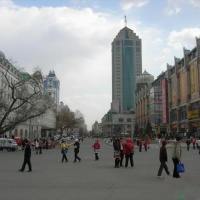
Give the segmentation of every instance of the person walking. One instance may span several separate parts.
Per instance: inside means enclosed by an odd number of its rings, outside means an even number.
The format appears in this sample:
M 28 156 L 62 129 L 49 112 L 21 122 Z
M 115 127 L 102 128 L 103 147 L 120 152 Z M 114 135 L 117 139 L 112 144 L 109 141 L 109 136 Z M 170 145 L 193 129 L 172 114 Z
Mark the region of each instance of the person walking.
M 63 141 L 62 139 L 61 148 L 62 158 L 61 162 L 63 163 L 64 159 L 67 163 L 68 161 L 66 154 L 68 151 L 69 146 L 64 139 Z
M 39 151 L 39 140 L 37 138 L 35 141 L 35 149 L 37 155 Z
M 128 167 L 128 163 L 130 159 L 131 168 L 132 167 L 134 166 L 133 161 L 134 146 L 132 141 L 131 138 L 127 138 L 126 143 L 126 145 L 124 147 L 125 151 L 124 149 L 125 157 L 125 167 Z
M 190 147 L 191 142 L 190 138 L 189 140 L 188 138 L 186 141 L 187 149 L 188 152 Z
M 196 141 L 196 139 L 194 138 L 192 139 L 193 149 L 195 149 Z
M 81 161 L 81 158 L 78 157 L 79 150 L 80 148 L 80 144 L 78 139 L 75 139 L 74 148 L 74 161 L 75 163 L 78 158 L 79 162 Z
M 178 172 L 177 171 L 177 164 L 181 162 L 181 160 L 182 152 L 180 143 L 182 142 L 182 137 L 181 135 L 177 135 L 176 137 L 176 141 L 172 146 L 172 151 L 171 155 L 174 166 L 173 174 L 173 178 L 180 178 L 180 176 Z
M 147 152 L 148 140 L 145 140 L 143 145 L 144 145 L 145 152 L 146 150 Z
M 119 168 L 120 160 L 120 140 L 117 138 L 116 137 L 113 141 L 114 154 L 115 162 L 115 168 Z
M 120 138 L 120 166 L 123 166 L 124 153 L 124 149 L 125 143 L 123 138 Z
M 31 151 L 30 142 L 26 139 L 24 140 L 25 144 L 24 157 L 24 159 L 21 169 L 18 171 L 23 172 L 24 172 L 26 164 L 28 165 L 29 169 L 27 172 L 31 172 L 32 171 L 32 167 L 30 159 L 31 157 Z
M 171 175 L 171 174 L 168 169 L 168 167 L 166 163 L 168 160 L 167 152 L 166 147 L 167 141 L 165 140 L 162 141 L 162 146 L 160 147 L 159 158 L 160 162 L 160 166 L 158 172 L 157 177 L 163 177 L 161 176 L 163 169 L 164 168 L 167 174 L 167 175 Z
M 99 158 L 98 154 L 100 151 L 100 144 L 98 138 L 93 145 L 92 147 L 94 150 L 95 156 L 95 160 L 99 160 Z
M 142 152 L 142 139 L 140 137 L 139 142 L 139 152 Z
M 42 154 L 42 151 L 43 143 L 40 137 L 39 142 L 39 154 Z

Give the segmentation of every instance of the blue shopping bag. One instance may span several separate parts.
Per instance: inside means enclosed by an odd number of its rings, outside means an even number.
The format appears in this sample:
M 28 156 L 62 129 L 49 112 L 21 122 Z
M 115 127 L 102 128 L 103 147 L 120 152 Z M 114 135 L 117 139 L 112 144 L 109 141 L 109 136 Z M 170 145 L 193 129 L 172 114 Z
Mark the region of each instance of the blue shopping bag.
M 179 163 L 178 165 L 177 163 L 177 171 L 178 173 L 182 173 L 185 172 L 185 168 L 183 163 Z

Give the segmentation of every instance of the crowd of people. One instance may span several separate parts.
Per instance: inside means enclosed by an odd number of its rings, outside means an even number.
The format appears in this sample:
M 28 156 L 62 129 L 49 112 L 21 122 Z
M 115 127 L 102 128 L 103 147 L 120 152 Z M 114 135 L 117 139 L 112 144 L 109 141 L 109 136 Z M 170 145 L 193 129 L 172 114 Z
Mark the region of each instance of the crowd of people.
M 167 142 L 166 140 L 162 140 L 160 149 L 159 153 L 159 157 L 160 165 L 158 170 L 157 177 L 163 177 L 162 174 L 163 168 L 167 175 L 173 175 L 173 178 L 180 178 L 180 175 L 177 170 L 177 166 L 181 161 L 182 154 L 181 143 L 183 139 L 181 135 L 176 135 L 176 141 L 172 144 L 171 153 L 171 158 L 174 165 L 173 173 L 170 172 L 167 165 L 168 157 L 166 148 Z M 130 163 L 130 167 L 134 167 L 134 162 L 133 157 L 135 150 L 134 144 L 131 138 L 114 138 L 112 142 L 114 150 L 114 167 L 116 168 L 123 167 L 127 168 Z M 80 139 L 76 138 L 72 144 L 68 144 L 66 140 L 62 140 L 60 146 L 62 157 L 60 162 L 68 162 L 67 153 L 70 146 L 74 146 L 74 162 L 82 160 L 78 155 L 80 150 Z M 24 160 L 21 168 L 19 171 L 23 172 L 25 169 L 26 163 L 29 168 L 28 172 L 32 172 L 32 167 L 30 159 L 31 157 L 31 142 L 25 138 L 24 143 L 25 143 L 24 150 Z M 99 139 L 96 139 L 92 147 L 94 151 L 94 155 L 95 161 L 99 160 L 99 156 L 101 145 Z M 143 142 L 140 138 L 136 143 L 140 152 L 142 152 L 142 147 L 143 145 L 146 152 L 149 148 L 150 142 L 147 138 Z M 42 149 L 43 143 L 41 139 L 36 139 L 34 142 L 34 149 L 36 154 L 42 154 Z M 189 147 L 192 142 L 194 148 L 200 149 L 198 144 L 197 146 L 197 141 L 194 139 L 191 140 L 189 138 L 186 142 L 187 146 L 187 150 L 189 151 Z

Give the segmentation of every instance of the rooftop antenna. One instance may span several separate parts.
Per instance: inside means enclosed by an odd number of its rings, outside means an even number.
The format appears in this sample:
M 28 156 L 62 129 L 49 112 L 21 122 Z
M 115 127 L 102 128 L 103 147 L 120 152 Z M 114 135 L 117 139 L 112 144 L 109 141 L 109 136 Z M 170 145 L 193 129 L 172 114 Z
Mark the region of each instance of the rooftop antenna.
M 125 21 L 125 28 L 127 26 L 127 22 L 126 15 L 123 17 L 125 18 L 124 23 Z

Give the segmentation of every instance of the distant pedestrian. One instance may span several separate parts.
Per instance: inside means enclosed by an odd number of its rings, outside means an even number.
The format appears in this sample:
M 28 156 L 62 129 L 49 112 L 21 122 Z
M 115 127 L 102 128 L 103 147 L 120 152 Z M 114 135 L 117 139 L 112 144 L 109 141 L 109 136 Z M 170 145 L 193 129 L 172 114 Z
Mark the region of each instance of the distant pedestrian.
M 40 137 L 39 142 L 39 154 L 42 154 L 42 151 L 43 143 Z
M 24 141 L 25 145 L 24 154 L 24 159 L 21 169 L 18 171 L 24 172 L 26 164 L 28 164 L 29 170 L 26 172 L 30 172 L 32 171 L 32 167 L 30 159 L 31 157 L 31 149 L 29 141 L 26 139 Z
M 160 147 L 160 151 L 159 156 L 160 166 L 158 172 L 157 177 L 163 177 L 161 176 L 163 169 L 164 168 L 168 176 L 169 175 L 171 174 L 168 169 L 168 167 L 166 163 L 168 160 L 167 152 L 166 147 L 167 141 L 165 140 L 162 141 L 162 146 Z
M 187 149 L 188 152 L 190 147 L 191 142 L 190 138 L 189 140 L 188 138 L 186 141 Z
M 46 151 L 48 149 L 49 145 L 48 139 L 47 138 L 45 143 L 46 147 Z
M 125 143 L 123 138 L 120 138 L 120 166 L 123 166 L 124 152 L 124 146 L 127 144 Z
M 177 164 L 180 163 L 181 163 L 182 152 L 180 143 L 182 142 L 182 137 L 181 135 L 177 135 L 176 137 L 176 141 L 172 146 L 172 154 L 171 154 L 174 165 L 173 178 L 180 178 L 180 176 L 178 172 L 177 171 Z
M 139 152 L 142 152 L 142 139 L 139 139 Z
M 75 163 L 78 158 L 79 162 L 81 161 L 81 158 L 78 157 L 79 150 L 80 148 L 80 144 L 78 139 L 75 139 L 74 148 L 74 161 Z
M 148 140 L 145 140 L 143 145 L 144 145 L 145 152 L 146 150 L 147 152 Z
M 194 138 L 192 139 L 193 149 L 195 149 L 196 141 L 196 139 Z
M 115 164 L 115 168 L 119 168 L 120 160 L 120 140 L 117 138 L 116 137 L 113 141 L 114 154 Z
M 100 144 L 98 138 L 93 145 L 92 147 L 94 150 L 95 156 L 95 160 L 99 160 L 99 156 L 98 155 L 100 151 Z
M 135 166 L 134 165 L 133 160 L 134 146 L 132 141 L 131 138 L 127 138 L 126 143 L 126 145 L 124 147 L 125 151 L 124 149 L 125 155 L 125 167 L 128 167 L 129 159 L 130 161 L 131 167 Z
M 150 139 L 148 139 L 147 142 L 147 148 L 150 149 Z
M 39 140 L 37 138 L 35 141 L 35 149 L 37 155 L 39 151 Z

